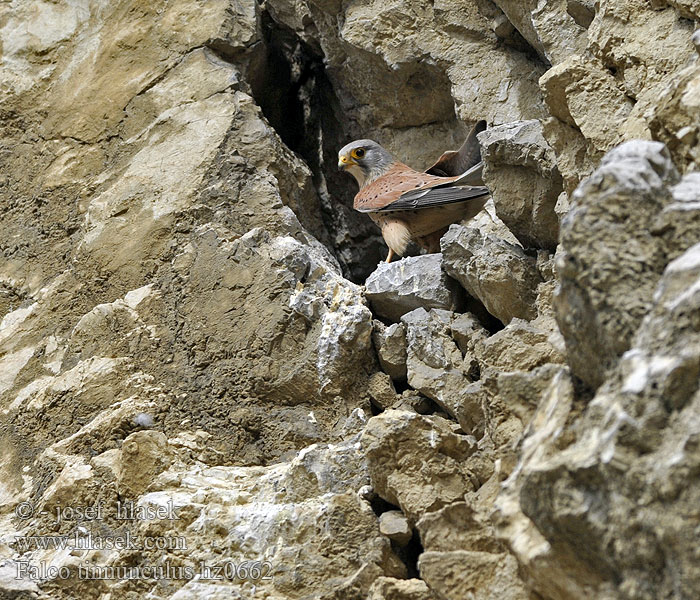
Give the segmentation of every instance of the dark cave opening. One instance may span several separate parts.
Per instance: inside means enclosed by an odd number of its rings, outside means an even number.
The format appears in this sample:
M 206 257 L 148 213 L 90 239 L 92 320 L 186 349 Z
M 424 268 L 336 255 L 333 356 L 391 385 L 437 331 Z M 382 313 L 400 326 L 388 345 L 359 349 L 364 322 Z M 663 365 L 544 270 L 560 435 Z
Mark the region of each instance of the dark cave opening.
M 407 578 L 411 579 L 420 577 L 418 566 L 418 559 L 424 550 L 417 530 L 414 526 L 411 539 L 403 545 L 401 545 L 392 540 L 391 545 L 392 549 L 396 555 L 406 566 Z M 376 496 L 370 501 L 370 505 L 377 518 L 387 511 L 401 511 L 400 507 L 394 505 L 378 496 Z
M 268 11 L 262 11 L 261 23 L 266 49 L 249 75 L 252 94 L 267 120 L 277 132 L 285 145 L 300 156 L 311 170 L 314 186 L 318 193 L 320 216 L 326 231 L 323 241 L 338 259 L 345 277 L 356 283 L 362 283 L 384 257 L 385 251 L 378 228 L 363 215 L 355 215 L 351 207 L 356 185 L 352 178 L 337 170 L 337 151 L 350 137 L 339 100 L 326 71 L 322 51 L 307 44 L 292 30 L 274 20 Z
M 418 559 L 424 550 L 418 532 L 414 528 L 412 538 L 405 546 L 401 547 L 392 542 L 392 546 L 395 552 L 406 566 L 407 572 L 407 578 L 420 578 L 418 566 Z
M 261 25 L 265 42 L 264 67 L 254 70 L 250 79 L 253 95 L 266 118 L 288 147 L 308 161 L 311 157 L 306 138 L 309 127 L 309 115 L 305 115 L 305 107 L 302 93 L 310 89 L 314 93 L 316 86 L 316 80 L 324 76 L 322 63 L 299 38 L 293 31 L 275 22 L 267 11 L 261 13 Z

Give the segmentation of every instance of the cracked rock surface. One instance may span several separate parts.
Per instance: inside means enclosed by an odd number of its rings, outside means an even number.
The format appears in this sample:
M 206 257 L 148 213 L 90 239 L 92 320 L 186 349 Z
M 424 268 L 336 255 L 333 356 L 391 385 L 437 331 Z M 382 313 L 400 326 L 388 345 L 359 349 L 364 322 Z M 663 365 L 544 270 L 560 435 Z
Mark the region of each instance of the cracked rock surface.
M 693 0 L 435 0 L 212 0 L 7 1 L 0 6 L 0 599 L 191 600 L 221 598 L 284 600 L 683 600 L 700 597 L 696 531 L 700 486 L 700 120 L 699 5 Z M 337 169 L 337 150 L 352 139 L 373 138 L 413 168 L 424 170 L 483 118 L 489 128 L 479 136 L 491 200 L 475 219 L 453 225 L 441 241 L 442 253 L 379 264 L 387 252 L 375 224 L 351 208 L 356 183 Z

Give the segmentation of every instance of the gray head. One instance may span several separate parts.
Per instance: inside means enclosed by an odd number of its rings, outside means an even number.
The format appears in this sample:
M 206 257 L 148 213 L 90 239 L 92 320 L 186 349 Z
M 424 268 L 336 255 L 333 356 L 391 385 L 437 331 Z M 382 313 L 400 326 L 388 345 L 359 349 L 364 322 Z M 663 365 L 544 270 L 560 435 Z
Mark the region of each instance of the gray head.
M 354 176 L 361 188 L 385 173 L 392 164 L 396 162 L 392 155 L 373 140 L 364 139 L 352 142 L 343 147 L 339 152 L 339 169 L 348 171 Z

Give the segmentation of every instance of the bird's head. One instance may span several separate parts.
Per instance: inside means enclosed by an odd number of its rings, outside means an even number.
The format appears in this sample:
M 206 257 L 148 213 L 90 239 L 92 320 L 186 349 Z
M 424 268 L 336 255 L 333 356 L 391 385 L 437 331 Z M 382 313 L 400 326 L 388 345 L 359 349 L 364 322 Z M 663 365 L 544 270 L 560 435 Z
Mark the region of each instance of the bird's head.
M 347 171 L 353 175 L 361 188 L 382 175 L 395 161 L 391 154 L 373 140 L 364 139 L 352 142 L 343 147 L 339 152 L 339 158 L 338 165 L 339 169 Z

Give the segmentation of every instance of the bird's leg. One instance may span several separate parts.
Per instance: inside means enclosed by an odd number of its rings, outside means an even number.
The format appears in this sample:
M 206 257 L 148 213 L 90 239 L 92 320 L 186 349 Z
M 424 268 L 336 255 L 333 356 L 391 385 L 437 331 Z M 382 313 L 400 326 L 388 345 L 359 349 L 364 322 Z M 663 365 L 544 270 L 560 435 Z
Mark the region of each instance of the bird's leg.
M 393 249 L 390 248 L 386 259 L 386 263 L 390 263 L 393 258 L 394 254 L 394 253 Z

